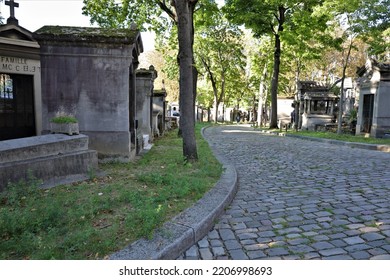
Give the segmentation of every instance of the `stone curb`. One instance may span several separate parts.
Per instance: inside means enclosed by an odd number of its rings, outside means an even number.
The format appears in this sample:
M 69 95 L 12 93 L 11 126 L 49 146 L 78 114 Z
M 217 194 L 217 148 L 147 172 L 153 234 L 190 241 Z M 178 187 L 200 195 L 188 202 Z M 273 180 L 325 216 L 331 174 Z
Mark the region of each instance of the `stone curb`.
M 167 259 L 172 260 L 177 258 L 184 252 L 207 234 L 214 224 L 215 220 L 223 213 L 226 207 L 230 204 L 236 193 L 238 185 L 237 182 L 237 173 L 235 167 L 230 163 L 222 155 L 214 153 L 216 157 L 223 165 L 224 170 L 219 180 L 214 187 L 192 206 L 181 213 L 170 221 L 166 223 L 159 229 L 155 233 L 151 240 L 143 238 L 136 241 L 125 248 L 111 255 L 108 259 L 115 260 L 148 260 L 152 259 L 156 260 L 163 259 Z M 206 128 L 202 128 L 202 135 L 205 140 L 204 133 Z
M 390 145 L 378 144 L 369 144 L 354 142 L 348 142 L 339 140 L 320 138 L 305 136 L 287 134 L 283 132 L 272 132 L 261 130 L 259 131 L 262 133 L 271 134 L 284 137 L 289 137 L 302 139 L 311 141 L 320 142 L 337 145 L 342 146 L 348 146 L 352 148 L 356 148 L 370 150 L 385 152 L 386 152 L 390 153 Z

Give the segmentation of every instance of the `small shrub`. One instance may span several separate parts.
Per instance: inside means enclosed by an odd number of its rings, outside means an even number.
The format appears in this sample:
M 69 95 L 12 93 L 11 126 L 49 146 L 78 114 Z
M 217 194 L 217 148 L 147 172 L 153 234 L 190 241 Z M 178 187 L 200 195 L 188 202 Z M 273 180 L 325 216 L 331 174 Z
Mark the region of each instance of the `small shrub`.
M 51 122 L 59 124 L 73 123 L 77 123 L 78 121 L 75 117 L 71 116 L 68 116 L 64 115 L 62 116 L 57 116 L 51 119 Z

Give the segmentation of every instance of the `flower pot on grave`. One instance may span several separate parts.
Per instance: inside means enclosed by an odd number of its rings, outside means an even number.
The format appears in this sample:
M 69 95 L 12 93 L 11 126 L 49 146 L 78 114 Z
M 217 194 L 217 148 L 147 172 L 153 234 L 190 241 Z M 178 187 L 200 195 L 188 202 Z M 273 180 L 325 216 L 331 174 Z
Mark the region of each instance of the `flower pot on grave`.
M 79 134 L 79 127 L 78 120 L 74 117 L 70 115 L 60 115 L 51 119 L 50 122 L 51 133 L 64 134 L 72 135 L 75 134 Z
M 58 123 L 52 122 L 50 123 L 51 129 L 51 133 L 58 134 L 79 135 L 79 126 L 78 122 L 74 123 Z

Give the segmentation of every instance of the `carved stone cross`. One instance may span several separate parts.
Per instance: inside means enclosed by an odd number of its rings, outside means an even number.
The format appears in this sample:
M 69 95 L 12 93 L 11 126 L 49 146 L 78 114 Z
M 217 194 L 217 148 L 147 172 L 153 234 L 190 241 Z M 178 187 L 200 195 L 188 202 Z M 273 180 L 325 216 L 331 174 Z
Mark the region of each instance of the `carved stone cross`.
M 11 18 L 15 18 L 15 6 L 16 8 L 19 7 L 19 3 L 14 2 L 14 0 L 7 0 L 9 1 L 5 1 L 5 5 L 11 6 L 10 7 L 10 16 Z

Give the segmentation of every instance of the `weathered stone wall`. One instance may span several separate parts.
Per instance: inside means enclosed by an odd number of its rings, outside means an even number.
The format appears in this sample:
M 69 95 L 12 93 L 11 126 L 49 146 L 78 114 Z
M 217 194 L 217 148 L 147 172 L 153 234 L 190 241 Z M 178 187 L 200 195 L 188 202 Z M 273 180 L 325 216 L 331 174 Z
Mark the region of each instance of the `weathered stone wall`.
M 388 134 L 390 133 L 390 80 L 386 81 L 383 81 L 379 84 L 378 89 L 376 96 L 376 101 L 374 104 L 374 116 L 377 116 L 373 120 L 371 135 L 374 137 L 383 137 L 385 133 Z
M 43 125 L 44 133 L 49 131 L 49 120 L 57 114 L 63 112 L 75 115 L 79 122 L 80 131 L 90 137 L 90 147 L 99 151 L 99 158 L 103 160 L 112 160 L 129 161 L 135 154 L 135 99 L 134 70 L 138 65 L 138 56 L 143 47 L 138 31 L 111 30 L 91 28 L 49 27 L 40 28 L 34 35 L 41 46 Z
M 125 157 L 130 157 L 129 97 L 129 67 L 131 63 L 131 50 L 106 50 L 98 48 L 89 48 L 53 46 L 41 46 L 42 74 L 43 130 L 48 133 L 50 119 L 60 112 L 73 113 L 79 121 L 80 131 L 91 136 L 91 147 L 108 156 L 121 155 Z

